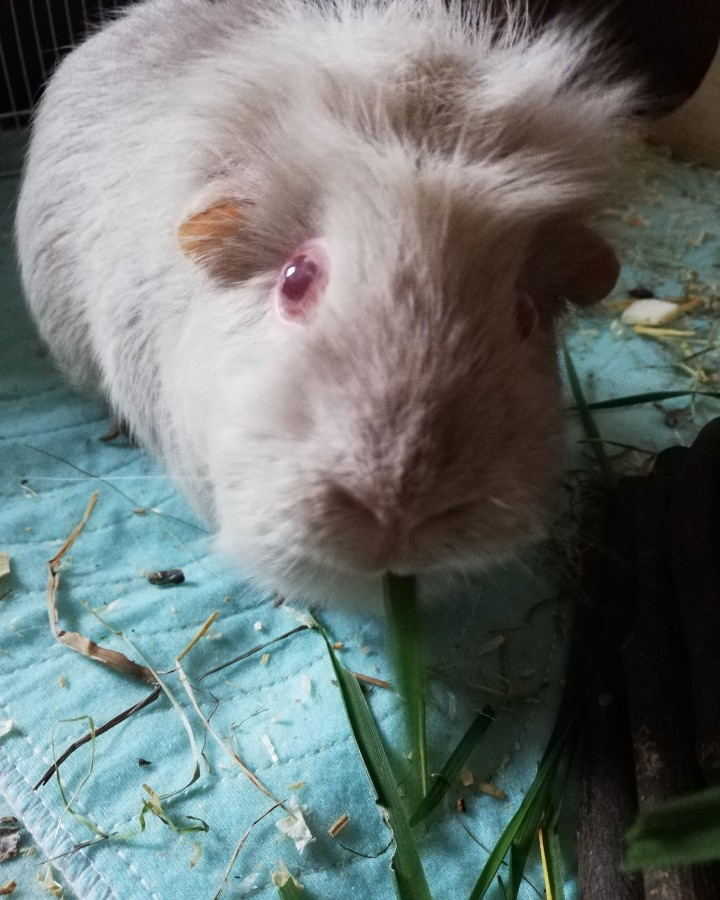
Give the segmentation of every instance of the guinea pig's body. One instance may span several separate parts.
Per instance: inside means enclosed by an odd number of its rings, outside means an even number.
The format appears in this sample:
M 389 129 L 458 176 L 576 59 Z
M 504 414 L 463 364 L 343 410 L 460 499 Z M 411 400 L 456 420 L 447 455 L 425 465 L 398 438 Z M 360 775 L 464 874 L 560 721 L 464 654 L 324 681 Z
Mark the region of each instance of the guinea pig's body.
M 592 39 L 560 26 L 533 36 L 519 19 L 506 26 L 463 19 L 455 5 L 428 0 L 358 3 L 155 0 L 136 6 L 69 55 L 51 80 L 37 113 L 18 210 L 17 237 L 23 278 L 32 313 L 59 366 L 78 384 L 101 390 L 141 443 L 166 462 L 196 506 L 219 531 L 221 546 L 261 587 L 311 602 L 372 600 L 383 571 L 473 570 L 505 557 L 544 531 L 548 495 L 561 470 L 562 436 L 555 330 L 563 296 L 582 304 L 601 299 L 618 272 L 612 251 L 586 224 L 608 195 L 632 90 L 593 73 Z

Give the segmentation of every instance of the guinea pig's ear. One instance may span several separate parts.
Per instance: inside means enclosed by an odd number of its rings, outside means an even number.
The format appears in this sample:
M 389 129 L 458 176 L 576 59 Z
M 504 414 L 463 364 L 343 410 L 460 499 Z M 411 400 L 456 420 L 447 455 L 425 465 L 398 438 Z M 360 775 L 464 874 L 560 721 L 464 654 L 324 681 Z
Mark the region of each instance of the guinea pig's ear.
M 237 282 L 244 277 L 243 231 L 246 224 L 245 212 L 239 200 L 219 199 L 185 219 L 179 227 L 177 234 L 181 250 L 187 258 L 206 269 L 213 277 L 226 284 Z
M 619 276 L 620 264 L 611 246 L 598 234 L 587 226 L 576 223 L 564 222 L 539 229 L 534 245 L 534 249 L 526 266 L 524 276 L 524 286 L 541 305 L 557 303 L 558 298 L 564 298 L 579 306 L 587 306 L 598 302 L 611 292 Z

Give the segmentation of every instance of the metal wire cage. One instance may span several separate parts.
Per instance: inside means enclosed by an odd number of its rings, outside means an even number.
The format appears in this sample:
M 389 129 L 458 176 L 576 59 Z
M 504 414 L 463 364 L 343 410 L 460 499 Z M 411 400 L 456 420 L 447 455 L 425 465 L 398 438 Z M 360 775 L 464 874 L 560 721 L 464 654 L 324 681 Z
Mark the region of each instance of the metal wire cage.
M 0 0 L 0 129 L 18 129 L 28 124 L 33 107 L 39 98 L 45 83 L 62 56 L 107 18 L 136 0 Z

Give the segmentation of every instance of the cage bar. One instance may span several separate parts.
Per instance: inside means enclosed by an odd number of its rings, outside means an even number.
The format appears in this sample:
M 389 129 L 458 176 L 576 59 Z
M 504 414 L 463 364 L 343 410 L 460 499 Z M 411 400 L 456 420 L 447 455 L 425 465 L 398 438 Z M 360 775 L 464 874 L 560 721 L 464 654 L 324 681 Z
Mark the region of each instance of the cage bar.
M 61 57 L 90 33 L 97 24 L 115 16 L 119 10 L 136 0 L 6 0 L 0 3 L 0 126 L 3 130 L 21 128 L 28 124 L 34 106 L 41 95 L 44 86 Z

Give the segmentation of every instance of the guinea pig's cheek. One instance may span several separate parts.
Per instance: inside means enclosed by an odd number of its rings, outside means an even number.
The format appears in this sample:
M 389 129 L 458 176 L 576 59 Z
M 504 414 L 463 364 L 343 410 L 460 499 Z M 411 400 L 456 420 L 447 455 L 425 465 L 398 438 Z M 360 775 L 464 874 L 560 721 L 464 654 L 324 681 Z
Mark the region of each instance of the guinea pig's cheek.
M 538 311 L 537 306 L 532 296 L 526 291 L 520 291 L 517 296 L 515 310 L 515 322 L 518 336 L 521 342 L 525 341 L 531 334 L 534 330 L 538 321 Z
M 316 306 L 323 298 L 327 285 L 329 273 L 329 261 L 326 252 L 318 242 L 311 242 L 298 248 L 284 265 L 277 283 L 275 291 L 277 312 L 282 320 L 296 324 L 306 324 Z

